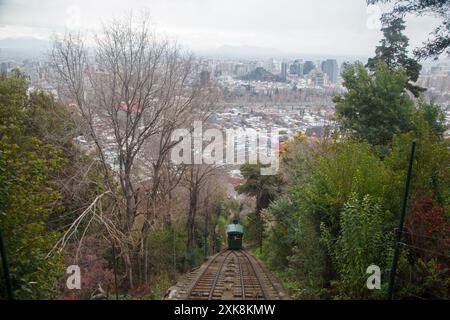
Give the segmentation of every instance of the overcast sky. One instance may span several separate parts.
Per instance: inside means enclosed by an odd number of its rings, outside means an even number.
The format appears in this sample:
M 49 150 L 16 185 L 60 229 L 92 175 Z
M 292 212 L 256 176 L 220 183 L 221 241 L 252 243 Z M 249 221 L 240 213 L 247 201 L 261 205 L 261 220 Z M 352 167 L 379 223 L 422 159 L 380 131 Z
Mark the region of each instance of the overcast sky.
M 63 33 L 67 27 L 88 30 L 97 29 L 101 21 L 122 15 L 131 10 L 136 13 L 144 10 L 148 10 L 157 29 L 194 50 L 207 50 L 226 45 L 237 46 L 250 46 L 275 49 L 290 53 L 347 55 L 371 56 L 381 37 L 376 21 L 380 10 L 376 8 L 368 8 L 364 0 L 133 0 L 0 0 L 0 39 L 4 38 L 28 36 L 47 39 L 52 33 Z M 439 23 L 431 17 L 407 17 L 407 33 L 412 47 L 417 46 L 426 39 L 429 32 Z M 381 11 L 387 9 L 380 6 Z

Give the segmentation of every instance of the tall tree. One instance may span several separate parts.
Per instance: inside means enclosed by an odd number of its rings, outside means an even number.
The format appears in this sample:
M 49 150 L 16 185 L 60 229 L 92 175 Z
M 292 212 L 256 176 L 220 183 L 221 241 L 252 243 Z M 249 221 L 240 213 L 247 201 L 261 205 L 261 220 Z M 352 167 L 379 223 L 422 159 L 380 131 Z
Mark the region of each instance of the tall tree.
M 392 138 L 395 133 L 408 132 L 414 128 L 413 118 L 415 110 L 413 101 L 409 97 L 404 91 L 406 81 L 407 77 L 403 69 L 392 70 L 383 62 L 379 62 L 375 70 L 373 75 L 370 75 L 365 67 L 360 63 L 356 63 L 348 67 L 343 73 L 344 85 L 347 89 L 345 93 L 335 96 L 333 100 L 336 104 L 336 113 L 338 121 L 344 130 L 349 130 L 358 137 L 366 140 L 373 145 L 384 145 L 389 144 Z
M 261 175 L 261 167 L 268 167 L 268 165 L 259 163 L 255 164 L 243 164 L 240 169 L 242 174 L 245 179 L 244 183 L 235 187 L 235 190 L 240 194 L 245 194 L 251 197 L 255 197 L 256 210 L 250 217 L 251 221 L 251 228 L 253 232 L 247 232 L 255 234 L 253 235 L 259 242 L 260 250 L 262 250 L 264 227 L 264 222 L 261 215 L 261 210 L 268 208 L 271 203 L 280 191 L 281 182 L 281 178 L 278 174 L 274 175 Z
M 55 42 L 52 54 L 52 63 L 60 82 L 61 94 L 67 102 L 74 104 L 86 125 L 86 136 L 93 145 L 102 166 L 108 195 L 114 204 L 107 221 L 103 220 L 111 237 L 121 250 L 127 270 L 129 286 L 133 287 L 134 283 L 147 282 L 147 260 L 145 256 L 150 225 L 157 214 L 161 180 L 171 150 L 178 142 L 170 140 L 174 129 L 186 127 L 193 119 L 202 119 L 208 112 L 212 104 L 210 87 L 199 86 L 198 64 L 193 56 L 185 53 L 176 45 L 159 39 L 151 29 L 148 20 L 145 16 L 136 25 L 134 17 L 126 17 L 105 24 L 101 33 L 95 36 L 96 48 L 88 54 L 82 38 L 78 36 L 68 35 L 61 41 Z M 106 219 L 104 214 L 101 219 Z
M 202 199 L 202 194 L 208 185 L 208 181 L 216 174 L 218 169 L 214 166 L 210 165 L 188 165 L 182 181 L 188 192 L 189 200 L 189 205 L 187 219 L 187 250 L 191 252 L 194 248 L 195 243 L 194 243 L 196 220 L 199 209 Z
M 256 198 L 256 212 L 259 213 L 263 209 L 267 208 L 274 199 L 279 190 L 280 183 L 281 183 L 279 175 L 261 175 L 260 171 L 262 167 L 268 167 L 265 165 L 261 164 L 243 164 L 240 169 L 242 174 L 245 179 L 245 183 L 234 188 L 241 194 L 245 194 Z
M 411 83 L 417 81 L 422 67 L 415 59 L 408 57 L 407 53 L 408 49 L 409 41 L 408 37 L 403 34 L 405 27 L 405 21 L 401 18 L 396 18 L 394 19 L 383 19 L 383 26 L 382 30 L 384 37 L 381 41 L 380 45 L 376 47 L 376 55 L 368 60 L 367 66 L 371 71 L 375 70 L 377 63 L 381 60 L 391 69 L 395 69 L 401 67 L 405 69 L 407 78 L 406 88 L 410 91 L 417 97 L 426 90 Z
M 384 19 L 404 18 L 408 14 L 412 14 L 418 16 L 425 16 L 427 15 L 436 17 L 442 20 L 441 24 L 431 32 L 428 40 L 423 43 L 423 46 L 414 50 L 416 57 L 420 59 L 433 58 L 437 59 L 439 55 L 445 52 L 450 56 L 450 29 L 449 22 L 450 2 L 447 0 L 367 0 L 367 4 L 388 3 L 394 3 L 393 10 L 389 13 L 384 15 Z

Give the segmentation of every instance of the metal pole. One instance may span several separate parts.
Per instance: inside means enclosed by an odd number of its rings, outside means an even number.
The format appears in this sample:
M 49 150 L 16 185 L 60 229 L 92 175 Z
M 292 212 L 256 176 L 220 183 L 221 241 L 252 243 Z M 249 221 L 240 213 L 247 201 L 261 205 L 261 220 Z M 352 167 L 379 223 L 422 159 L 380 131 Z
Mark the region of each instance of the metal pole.
M 13 300 L 14 298 L 9 270 L 9 267 L 5 248 L 1 228 L 0 230 L 0 251 L 2 262 L 6 287 L 7 294 L 8 300 Z
M 405 189 L 402 206 L 400 219 L 398 228 L 396 231 L 396 235 L 395 250 L 392 265 L 389 284 L 388 295 L 389 300 L 392 300 L 394 296 L 395 283 L 395 279 L 397 270 L 397 266 L 400 253 L 400 245 L 403 229 L 404 222 L 409 194 L 413 163 L 416 145 L 416 141 L 413 141 L 412 144 L 406 180 Z
M 112 246 L 113 260 L 114 273 L 115 283 L 115 289 L 116 300 L 119 300 L 118 293 L 118 289 L 117 272 L 117 264 L 115 251 L 115 247 L 114 242 Z
M 259 214 L 259 217 L 260 237 L 259 241 L 260 239 L 260 254 L 262 254 L 263 248 L 263 220 L 261 215 L 261 211 Z

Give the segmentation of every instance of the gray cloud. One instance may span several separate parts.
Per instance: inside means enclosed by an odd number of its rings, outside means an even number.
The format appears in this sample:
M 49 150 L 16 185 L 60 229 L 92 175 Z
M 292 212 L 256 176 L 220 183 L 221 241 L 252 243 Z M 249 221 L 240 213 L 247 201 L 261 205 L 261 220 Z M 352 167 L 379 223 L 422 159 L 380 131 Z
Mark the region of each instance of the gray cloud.
M 107 20 L 131 10 L 136 13 L 145 9 L 149 11 L 158 30 L 162 31 L 194 49 L 209 49 L 225 45 L 246 45 L 275 48 L 287 52 L 324 53 L 370 55 L 381 37 L 380 31 L 366 27 L 369 16 L 365 0 L 322 0 L 318 1 L 306 0 L 278 0 L 274 1 L 246 0 L 144 0 L 113 1 L 103 0 L 98 1 L 86 0 L 42 0 L 36 1 L 14 0 L 0 0 L 0 27 L 0 37 L 7 37 L 6 31 L 16 36 L 22 33 L 26 36 L 33 36 L 33 30 L 40 35 L 63 31 L 69 20 L 73 18 L 73 7 L 80 12 L 80 27 L 87 29 L 97 28 L 102 20 Z M 436 20 L 429 18 L 409 18 L 408 23 L 408 35 L 411 39 L 412 46 L 418 45 L 427 38 L 427 34 L 437 24 Z

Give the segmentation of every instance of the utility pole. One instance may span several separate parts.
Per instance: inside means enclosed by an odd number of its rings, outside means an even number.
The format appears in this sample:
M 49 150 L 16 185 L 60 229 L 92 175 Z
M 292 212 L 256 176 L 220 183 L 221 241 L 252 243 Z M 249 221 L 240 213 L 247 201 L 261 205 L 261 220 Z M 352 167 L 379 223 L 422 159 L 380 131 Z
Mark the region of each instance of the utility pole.
M 406 180 L 405 184 L 405 188 L 402 206 L 400 218 L 399 225 L 396 231 L 396 235 L 395 250 L 392 265 L 390 276 L 389 286 L 388 293 L 388 299 L 392 300 L 394 296 L 395 283 L 395 279 L 397 270 L 398 261 L 400 253 L 400 244 L 403 231 L 404 222 L 406 211 L 409 194 L 412 172 L 414 156 L 415 153 L 416 141 L 413 141 L 411 147 L 411 151 L 408 168 Z

